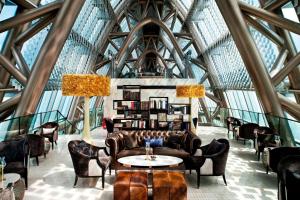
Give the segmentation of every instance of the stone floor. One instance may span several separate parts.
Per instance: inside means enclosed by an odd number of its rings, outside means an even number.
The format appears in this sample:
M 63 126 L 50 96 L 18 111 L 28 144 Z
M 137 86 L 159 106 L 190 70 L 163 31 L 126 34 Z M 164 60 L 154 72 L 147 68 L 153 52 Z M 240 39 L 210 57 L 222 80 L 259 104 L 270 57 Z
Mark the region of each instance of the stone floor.
M 225 186 L 221 177 L 201 177 L 200 189 L 196 189 L 196 174 L 194 171 L 192 174 L 186 173 L 186 178 L 188 185 L 188 200 L 230 200 L 254 200 L 273 200 L 277 199 L 276 174 L 272 173 L 267 175 L 261 162 L 256 161 L 255 152 L 250 142 L 245 145 L 240 141 L 230 140 L 230 151 L 226 170 L 226 174 L 228 186 Z M 53 151 L 48 154 L 46 159 L 40 156 L 40 165 L 36 166 L 33 158 L 29 170 L 29 187 L 25 194 L 25 199 L 32 200 L 88 200 L 106 200 L 113 199 L 113 190 L 114 174 L 106 176 L 105 190 L 101 189 L 101 180 L 89 179 L 79 179 L 77 188 L 73 188 L 74 178 L 75 176 L 70 156 L 67 147 L 68 140 L 77 139 L 81 137 L 77 135 L 67 136 L 59 136 L 58 144 Z M 197 131 L 199 136 L 202 140 L 202 146 L 208 143 L 214 138 L 227 138 L 227 130 L 223 128 L 211 127 L 199 127 Z M 106 131 L 101 129 L 95 129 L 92 134 L 94 139 L 97 144 L 104 146 L 104 139 L 106 136 Z

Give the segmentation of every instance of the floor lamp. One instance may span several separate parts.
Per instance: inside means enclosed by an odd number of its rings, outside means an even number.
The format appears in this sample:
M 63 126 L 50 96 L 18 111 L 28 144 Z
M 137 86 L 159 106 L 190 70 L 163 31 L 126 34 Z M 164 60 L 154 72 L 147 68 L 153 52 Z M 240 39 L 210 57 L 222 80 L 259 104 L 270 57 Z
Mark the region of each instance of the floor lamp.
M 89 112 L 90 106 L 90 97 L 95 96 L 109 96 L 110 94 L 110 78 L 106 76 L 101 76 L 93 74 L 64 74 L 62 80 L 62 92 L 63 96 L 83 96 L 84 98 L 84 128 L 82 136 L 82 139 L 87 142 L 91 144 L 92 140 L 90 133 L 90 123 L 89 116 L 90 110 Z
M 196 128 L 193 123 L 192 118 L 192 98 L 204 98 L 205 96 L 205 89 L 204 85 L 196 84 L 198 85 L 177 85 L 176 88 L 176 96 L 178 97 L 189 98 L 189 102 L 191 109 L 190 116 L 189 114 L 190 127 L 190 131 L 193 131 L 191 132 L 196 133 Z

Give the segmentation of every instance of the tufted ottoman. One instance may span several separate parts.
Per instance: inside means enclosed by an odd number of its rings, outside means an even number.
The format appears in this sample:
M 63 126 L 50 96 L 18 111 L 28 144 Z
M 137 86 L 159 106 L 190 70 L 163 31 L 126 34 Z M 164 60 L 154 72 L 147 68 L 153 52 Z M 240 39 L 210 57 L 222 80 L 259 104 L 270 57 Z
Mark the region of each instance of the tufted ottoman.
M 187 186 L 185 181 L 184 174 L 180 172 L 172 172 L 160 171 L 157 171 L 153 172 L 153 200 L 187 200 Z
M 116 180 L 114 184 L 114 200 L 147 200 L 148 196 L 148 190 L 147 186 L 148 176 L 146 172 L 118 172 Z

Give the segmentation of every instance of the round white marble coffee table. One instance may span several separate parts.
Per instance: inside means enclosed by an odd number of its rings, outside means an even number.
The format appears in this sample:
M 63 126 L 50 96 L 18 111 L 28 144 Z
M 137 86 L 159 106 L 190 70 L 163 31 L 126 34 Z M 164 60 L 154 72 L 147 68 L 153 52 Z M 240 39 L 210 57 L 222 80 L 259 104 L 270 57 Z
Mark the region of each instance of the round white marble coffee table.
M 176 157 L 172 156 L 158 155 L 154 155 L 156 156 L 155 160 L 148 160 L 146 159 L 146 155 L 137 155 L 133 156 L 128 156 L 120 158 L 117 161 L 123 165 L 127 167 L 146 167 L 150 168 L 157 167 L 172 167 L 177 166 L 183 162 L 183 159 Z
M 2 180 L 0 180 L 0 187 L 5 188 L 6 188 L 9 183 L 13 183 L 13 184 L 20 180 L 20 178 L 21 178 L 19 174 L 15 173 L 5 173 L 4 176 L 5 179 L 2 183 Z

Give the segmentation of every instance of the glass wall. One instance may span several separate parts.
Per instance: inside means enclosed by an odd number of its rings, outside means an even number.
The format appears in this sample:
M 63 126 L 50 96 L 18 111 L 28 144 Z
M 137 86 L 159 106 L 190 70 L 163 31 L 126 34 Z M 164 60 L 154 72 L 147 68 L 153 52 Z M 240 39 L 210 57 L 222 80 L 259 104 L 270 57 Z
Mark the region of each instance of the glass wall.
M 14 4 L 8 1 L 7 0 L 4 6 L 1 11 L 0 16 L 0 21 L 2 21 L 4 20 L 12 17 L 15 16 L 17 10 L 17 6 Z M 0 33 L 0 52 L 2 51 L 3 45 L 6 39 L 8 32 L 7 30 L 6 32 Z

